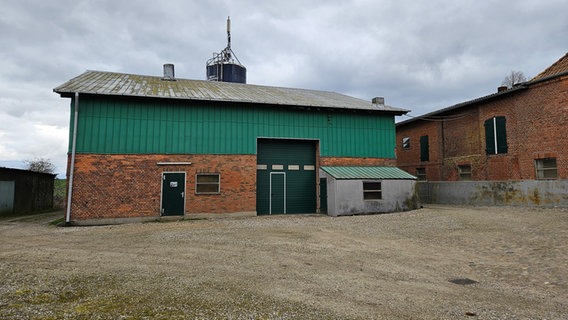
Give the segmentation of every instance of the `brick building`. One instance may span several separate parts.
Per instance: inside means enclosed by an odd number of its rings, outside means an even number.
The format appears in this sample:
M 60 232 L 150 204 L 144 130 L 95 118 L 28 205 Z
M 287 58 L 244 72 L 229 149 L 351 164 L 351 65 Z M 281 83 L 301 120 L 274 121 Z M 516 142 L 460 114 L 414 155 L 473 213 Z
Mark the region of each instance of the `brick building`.
M 568 125 L 568 53 L 541 73 L 529 81 L 516 85 L 512 88 L 500 87 L 496 93 L 439 110 L 397 124 L 397 165 L 406 171 L 417 176 L 422 180 L 437 181 L 544 181 L 541 186 L 554 181 L 568 180 L 568 136 L 566 132 Z M 568 200 L 561 196 L 550 203 L 556 203 Z M 561 191 L 564 187 L 554 188 Z M 508 188 L 514 191 L 510 184 Z
M 247 215 L 282 213 L 316 213 L 326 207 L 325 184 L 320 185 L 320 166 L 378 167 L 395 165 L 395 129 L 394 116 L 405 114 L 407 110 L 386 106 L 381 98 L 370 102 L 331 92 L 182 79 L 93 71 L 87 71 L 53 90 L 64 98 L 71 98 L 71 121 L 68 175 L 70 199 L 66 217 L 68 222 L 110 219 L 115 222 L 124 218 L 152 218 L 171 215 L 199 215 L 220 214 Z M 374 176 L 374 180 L 394 178 Z M 409 178 L 400 170 L 400 178 Z M 411 209 L 401 204 L 398 209 Z

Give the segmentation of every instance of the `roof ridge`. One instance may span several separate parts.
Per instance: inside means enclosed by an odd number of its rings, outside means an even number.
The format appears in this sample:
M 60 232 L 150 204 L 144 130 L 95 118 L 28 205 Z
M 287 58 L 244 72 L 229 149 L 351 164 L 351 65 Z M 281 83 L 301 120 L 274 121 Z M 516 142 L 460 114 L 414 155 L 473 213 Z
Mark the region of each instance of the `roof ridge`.
M 257 103 L 267 105 L 278 105 L 366 111 L 394 113 L 399 115 L 407 113 L 408 110 L 387 105 L 379 106 L 369 101 L 339 93 L 330 91 L 248 84 L 178 78 L 174 81 L 163 81 L 163 77 L 104 71 L 88 70 L 52 90 L 62 96 L 69 97 L 76 93 L 115 96 L 128 96 L 195 100 Z
M 566 54 L 551 65 L 531 79 L 530 81 L 538 80 L 547 77 L 562 73 L 568 71 L 568 51 Z

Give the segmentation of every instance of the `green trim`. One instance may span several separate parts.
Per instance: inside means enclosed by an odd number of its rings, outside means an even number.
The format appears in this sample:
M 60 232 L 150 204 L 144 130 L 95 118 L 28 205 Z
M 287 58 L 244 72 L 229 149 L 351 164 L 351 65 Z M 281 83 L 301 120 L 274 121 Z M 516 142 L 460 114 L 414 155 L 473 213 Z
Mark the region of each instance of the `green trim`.
M 332 177 L 339 180 L 341 179 L 358 180 L 370 179 L 379 180 L 416 180 L 418 178 L 396 167 L 376 166 L 378 167 L 349 166 L 324 166 L 320 168 Z

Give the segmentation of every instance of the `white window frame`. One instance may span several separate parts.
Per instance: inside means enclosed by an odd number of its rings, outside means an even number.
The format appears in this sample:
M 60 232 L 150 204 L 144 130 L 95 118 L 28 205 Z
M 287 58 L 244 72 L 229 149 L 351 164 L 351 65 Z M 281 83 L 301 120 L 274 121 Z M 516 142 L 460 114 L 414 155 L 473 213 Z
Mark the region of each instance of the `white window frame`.
M 426 168 L 424 167 L 418 167 L 420 168 L 416 168 L 416 177 L 417 177 L 419 181 L 426 181 L 427 179 Z M 418 172 L 421 170 L 423 172 Z
M 459 180 L 465 181 L 472 180 L 472 166 L 469 164 L 460 164 L 462 165 L 458 165 L 457 170 L 458 168 L 458 174 Z
M 382 181 L 378 180 L 369 180 L 365 181 L 362 181 L 363 199 L 363 200 L 368 201 L 378 201 L 383 199 L 382 194 Z M 372 184 L 378 184 L 379 188 L 379 189 L 373 188 L 375 189 L 365 189 L 367 183 L 367 185 Z M 380 198 L 367 198 L 367 195 L 371 195 L 373 194 L 378 194 Z
M 553 157 L 548 157 L 550 158 L 545 158 L 535 159 L 535 173 L 536 179 L 543 180 L 553 179 L 557 179 L 558 178 L 558 174 L 557 170 L 558 166 L 557 163 L 557 159 Z M 553 160 L 554 162 L 554 167 L 550 166 L 543 166 L 545 165 L 545 161 L 550 161 Z M 549 173 L 554 172 L 554 177 L 549 176 L 548 178 L 545 173 Z
M 218 194 L 220 193 L 220 189 L 221 179 L 220 173 L 197 173 L 195 176 L 195 194 Z M 202 185 L 217 185 L 217 191 L 213 192 L 200 192 L 199 190 L 199 186 Z M 218 177 L 217 182 L 199 182 L 199 177 L 201 176 L 216 176 Z
M 410 149 L 410 137 L 403 137 L 402 140 L 402 148 L 403 150 L 407 150 Z

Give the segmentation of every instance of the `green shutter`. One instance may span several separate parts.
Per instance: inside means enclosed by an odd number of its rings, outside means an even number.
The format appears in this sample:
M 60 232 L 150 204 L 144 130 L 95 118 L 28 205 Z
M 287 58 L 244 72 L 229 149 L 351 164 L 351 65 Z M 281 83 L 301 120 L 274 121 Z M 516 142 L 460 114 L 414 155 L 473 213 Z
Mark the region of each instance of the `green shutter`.
M 486 120 L 484 124 L 485 128 L 486 148 L 486 153 L 489 154 L 495 154 L 495 144 L 494 127 L 493 118 Z
M 506 117 L 500 116 L 486 120 L 484 124 L 485 128 L 486 144 L 486 154 L 498 154 L 507 153 L 508 150 L 506 134 Z
M 429 141 L 428 136 L 421 136 L 420 139 L 420 160 L 423 161 L 429 161 Z
M 502 153 L 507 153 L 508 149 L 507 147 L 506 128 L 506 118 L 501 116 L 495 118 L 496 127 L 497 139 L 497 153 L 501 154 Z

